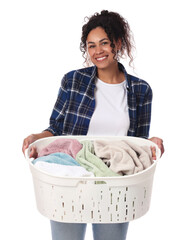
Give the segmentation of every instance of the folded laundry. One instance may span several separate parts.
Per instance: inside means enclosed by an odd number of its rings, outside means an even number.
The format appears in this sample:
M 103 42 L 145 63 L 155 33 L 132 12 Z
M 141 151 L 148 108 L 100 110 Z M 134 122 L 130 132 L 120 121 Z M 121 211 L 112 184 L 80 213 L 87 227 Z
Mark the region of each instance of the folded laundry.
M 73 166 L 69 165 L 60 165 L 60 164 L 45 162 L 40 161 L 36 162 L 35 166 L 41 170 L 45 171 L 47 173 L 57 176 L 64 177 L 62 176 L 80 177 L 94 177 L 94 174 L 90 172 L 89 172 L 84 168 L 80 166 L 74 165 Z
M 152 163 L 151 151 L 150 148 L 142 147 L 136 145 L 131 142 L 126 140 L 118 141 L 116 141 L 94 140 L 94 147 L 95 155 L 102 159 L 110 168 L 112 170 L 117 173 L 121 175 L 128 175 L 136 173 L 141 171 L 149 167 Z
M 151 148 L 150 147 L 145 145 L 141 146 L 140 146 L 129 141 L 123 141 L 127 144 L 136 152 L 138 158 L 142 164 L 144 169 L 145 169 L 152 165 L 153 163 Z
M 62 138 L 54 141 L 41 150 L 38 154 L 38 157 L 40 157 L 51 154 L 52 153 L 58 152 L 62 152 L 67 154 L 75 158 L 77 153 L 81 150 L 82 146 L 78 140 L 74 139 L 66 139 Z
M 82 166 L 88 171 L 93 172 L 96 177 L 116 176 L 120 176 L 119 175 L 106 166 L 106 164 L 99 158 L 95 155 L 94 151 L 94 147 L 92 142 L 87 140 L 83 140 L 85 141 L 81 141 L 83 148 L 77 153 L 76 158 L 76 159 L 79 163 Z
M 57 152 L 59 153 L 54 153 L 44 156 L 38 158 L 32 161 L 33 164 L 36 164 L 37 162 L 41 162 L 54 163 L 62 165 L 67 165 L 74 166 L 72 165 L 80 166 L 80 164 L 74 159 L 69 155 L 65 153 Z

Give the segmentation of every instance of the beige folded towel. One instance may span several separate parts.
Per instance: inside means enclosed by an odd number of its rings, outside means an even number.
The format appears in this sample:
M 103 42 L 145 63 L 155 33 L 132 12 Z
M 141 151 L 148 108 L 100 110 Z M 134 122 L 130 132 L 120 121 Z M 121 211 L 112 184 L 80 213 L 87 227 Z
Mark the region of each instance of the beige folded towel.
M 136 173 L 142 171 L 147 168 L 152 164 L 152 157 L 150 148 L 146 146 L 142 147 L 139 146 L 129 141 L 125 140 L 118 141 L 106 140 L 95 140 L 94 143 L 94 147 L 95 155 L 102 159 L 107 165 L 113 171 L 121 175 L 128 175 Z

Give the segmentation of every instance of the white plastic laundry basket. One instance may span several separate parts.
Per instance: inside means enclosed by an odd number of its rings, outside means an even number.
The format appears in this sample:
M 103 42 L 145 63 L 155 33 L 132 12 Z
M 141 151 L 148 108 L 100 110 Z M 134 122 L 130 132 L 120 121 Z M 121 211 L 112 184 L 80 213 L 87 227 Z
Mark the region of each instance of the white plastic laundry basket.
M 33 178 L 37 207 L 40 213 L 52 220 L 61 222 L 82 223 L 118 223 L 131 221 L 144 215 L 149 209 L 151 197 L 153 180 L 157 160 L 148 168 L 142 172 L 132 175 L 127 176 L 111 177 L 57 177 L 42 171 L 35 167 L 29 158 L 30 147 L 35 145 L 39 151 L 40 150 L 58 138 L 74 138 L 80 140 L 84 139 L 89 140 L 99 139 L 112 140 L 129 140 L 141 146 L 142 145 L 156 146 L 157 152 L 157 159 L 159 159 L 160 151 L 155 144 L 148 140 L 132 137 L 99 137 L 77 136 L 62 136 L 58 137 L 52 137 L 41 139 L 30 145 L 29 149 L 26 150 L 26 157 L 29 163 Z

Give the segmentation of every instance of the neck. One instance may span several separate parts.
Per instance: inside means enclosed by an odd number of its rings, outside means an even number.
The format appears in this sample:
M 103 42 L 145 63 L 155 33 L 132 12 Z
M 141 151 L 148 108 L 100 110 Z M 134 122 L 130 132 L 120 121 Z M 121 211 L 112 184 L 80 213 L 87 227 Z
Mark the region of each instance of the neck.
M 115 84 L 123 82 L 125 78 L 124 73 L 119 70 L 118 65 L 117 63 L 116 65 L 106 69 L 98 69 L 98 72 L 97 77 L 104 82 L 111 84 Z

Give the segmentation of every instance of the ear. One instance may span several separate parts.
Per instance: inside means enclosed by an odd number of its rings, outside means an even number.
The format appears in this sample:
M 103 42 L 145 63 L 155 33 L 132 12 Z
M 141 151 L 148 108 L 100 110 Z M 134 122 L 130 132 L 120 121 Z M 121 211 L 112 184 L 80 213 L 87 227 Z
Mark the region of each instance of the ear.
M 122 45 L 122 40 L 120 39 L 118 39 L 116 44 L 117 50 L 119 50 L 120 52 Z

